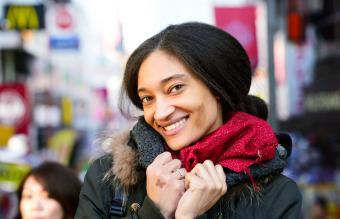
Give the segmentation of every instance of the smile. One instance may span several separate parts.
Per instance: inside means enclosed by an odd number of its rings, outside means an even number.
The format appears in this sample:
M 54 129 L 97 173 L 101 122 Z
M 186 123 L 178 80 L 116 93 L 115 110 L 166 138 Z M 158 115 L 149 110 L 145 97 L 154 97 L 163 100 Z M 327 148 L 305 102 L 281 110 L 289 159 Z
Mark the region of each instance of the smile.
M 185 118 L 184 118 L 179 121 L 170 125 L 163 127 L 166 131 L 171 131 L 183 125 L 183 123 L 184 125 L 187 119 Z

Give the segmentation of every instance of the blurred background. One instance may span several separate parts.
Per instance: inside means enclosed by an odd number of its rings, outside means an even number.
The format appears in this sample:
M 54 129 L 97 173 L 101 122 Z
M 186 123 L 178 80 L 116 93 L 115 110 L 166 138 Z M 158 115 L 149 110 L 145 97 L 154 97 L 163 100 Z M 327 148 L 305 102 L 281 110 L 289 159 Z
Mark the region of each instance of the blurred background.
M 275 131 L 287 132 L 293 137 L 293 151 L 284 174 L 289 176 L 297 182 L 303 193 L 303 218 L 340 218 L 340 3 L 336 0 L 153 0 L 0 0 L 0 218 L 10 218 L 15 214 L 17 202 L 14 194 L 23 176 L 33 167 L 45 160 L 54 160 L 74 169 L 82 179 L 88 167 L 88 160 L 97 146 L 96 141 L 103 130 L 115 130 L 130 127 L 134 122 L 125 120 L 118 111 L 117 103 L 122 75 L 127 57 L 140 43 L 168 25 L 188 21 L 201 21 L 215 25 L 227 31 L 237 38 L 248 52 L 253 68 L 253 81 L 251 93 L 264 99 L 268 104 L 270 111 L 269 120 Z

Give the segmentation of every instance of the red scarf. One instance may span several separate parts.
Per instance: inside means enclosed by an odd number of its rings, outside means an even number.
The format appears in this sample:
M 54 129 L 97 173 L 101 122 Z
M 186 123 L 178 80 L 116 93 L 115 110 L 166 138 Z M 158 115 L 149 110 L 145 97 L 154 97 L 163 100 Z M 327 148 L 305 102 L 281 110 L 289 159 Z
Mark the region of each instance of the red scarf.
M 232 115 L 228 121 L 219 128 L 191 146 L 184 147 L 184 148 L 177 152 L 171 152 L 174 158 L 180 159 L 184 168 L 190 172 L 197 163 L 202 163 L 209 158 L 215 165 L 218 164 L 235 172 L 246 172 L 249 176 L 249 167 L 253 164 L 259 164 L 271 160 L 275 155 L 275 149 L 278 143 L 277 139 L 271 127 L 267 122 L 263 120 L 243 112 L 237 112 Z

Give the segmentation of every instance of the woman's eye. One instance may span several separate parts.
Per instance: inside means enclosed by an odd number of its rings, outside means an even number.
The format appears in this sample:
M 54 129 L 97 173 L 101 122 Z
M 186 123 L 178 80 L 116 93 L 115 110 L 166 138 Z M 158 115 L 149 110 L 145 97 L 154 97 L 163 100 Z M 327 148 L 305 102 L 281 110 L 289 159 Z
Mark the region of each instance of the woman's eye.
M 142 97 L 141 100 L 142 104 L 146 104 L 150 102 L 152 99 L 150 96 L 144 96 L 146 97 Z
M 32 197 L 32 195 L 30 194 L 22 194 L 22 199 L 31 199 Z
M 170 93 L 173 93 L 178 91 L 182 89 L 181 88 L 185 85 L 179 84 L 176 85 L 170 88 Z

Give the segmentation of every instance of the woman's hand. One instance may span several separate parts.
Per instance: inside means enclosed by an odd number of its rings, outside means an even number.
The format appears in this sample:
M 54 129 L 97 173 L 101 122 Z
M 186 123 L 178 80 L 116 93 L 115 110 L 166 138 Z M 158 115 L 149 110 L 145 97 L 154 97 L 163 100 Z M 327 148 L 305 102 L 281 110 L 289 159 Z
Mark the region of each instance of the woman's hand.
M 202 164 L 197 164 L 191 172 L 186 174 L 185 180 L 185 184 L 186 190 L 180 200 L 178 204 L 177 209 L 175 214 L 176 218 L 185 219 L 191 219 L 196 217 L 202 214 L 211 208 L 227 191 L 226 178 L 225 174 L 221 165 L 214 166 L 211 160 L 207 160 Z
M 147 183 L 146 190 L 147 188 L 147 194 L 152 201 L 159 207 L 161 212 L 165 218 L 173 218 L 175 211 L 179 201 L 185 190 L 184 178 L 186 173 L 185 169 L 183 168 L 180 169 L 181 165 L 180 160 L 176 159 L 172 159 L 170 152 L 164 152 L 156 157 L 154 161 L 148 166 L 146 171 Z

